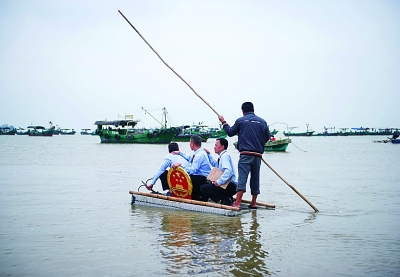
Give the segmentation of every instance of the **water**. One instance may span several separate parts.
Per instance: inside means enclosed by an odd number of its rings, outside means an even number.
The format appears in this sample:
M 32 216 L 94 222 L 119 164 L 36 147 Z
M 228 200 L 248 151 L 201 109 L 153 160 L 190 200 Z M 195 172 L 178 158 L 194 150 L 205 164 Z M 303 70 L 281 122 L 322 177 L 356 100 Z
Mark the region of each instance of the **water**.
M 262 181 L 260 201 L 277 205 L 275 210 L 258 210 L 235 218 L 130 205 L 129 190 L 135 190 L 152 175 L 167 152 L 167 145 L 114 145 L 100 144 L 97 136 L 53 136 L 55 137 L 0 136 L 0 276 L 157 276 L 164 275 L 189 276 L 400 276 L 400 175 L 399 171 L 400 145 L 371 143 L 375 139 L 386 137 L 331 137 L 294 138 L 286 153 L 265 153 L 264 158 L 277 172 L 319 209 L 318 214 L 263 163 L 261 168 Z M 228 150 L 237 163 L 238 156 L 232 144 Z M 180 143 L 181 150 L 190 153 L 189 143 Z M 204 146 L 212 151 L 215 140 L 210 139 Z M 161 186 L 158 182 L 155 189 L 160 190 Z M 244 197 L 250 199 L 249 192 Z

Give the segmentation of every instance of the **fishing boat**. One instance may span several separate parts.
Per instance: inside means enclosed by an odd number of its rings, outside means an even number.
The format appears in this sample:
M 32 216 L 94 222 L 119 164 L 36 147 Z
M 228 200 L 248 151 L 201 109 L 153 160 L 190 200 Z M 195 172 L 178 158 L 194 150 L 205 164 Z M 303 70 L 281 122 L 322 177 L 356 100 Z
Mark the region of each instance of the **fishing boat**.
M 137 125 L 138 121 L 132 120 L 116 120 L 114 121 L 96 121 L 94 125 L 97 125 L 96 133 L 100 138 L 102 143 L 130 143 L 153 144 L 167 144 L 171 142 L 176 133 L 176 129 L 174 128 L 144 129 L 146 128 L 138 129 L 133 128 Z
M 29 135 L 29 131 L 30 130 L 24 131 L 26 129 L 19 127 L 16 134 L 19 135 Z
M 211 133 L 210 138 L 225 138 L 227 137 L 227 133 L 225 131 L 222 127 L 217 128 L 215 127 L 211 127 L 208 129 L 210 133 Z
M 14 135 L 18 132 L 17 131 L 14 127 L 10 126 L 1 126 L 0 129 L 0 135 Z
M 56 127 L 54 130 L 53 136 L 54 135 L 60 135 L 61 133 L 61 128 L 60 127 Z
M 264 151 L 266 152 L 273 151 L 286 151 L 286 150 L 288 146 L 290 142 L 291 144 L 291 139 L 289 138 L 283 138 L 275 139 L 273 138 L 267 142 L 264 147 Z
M 211 136 L 211 132 L 205 128 L 208 126 L 202 124 L 202 122 L 199 122 L 199 124 L 194 124 L 190 126 L 188 125 L 180 126 L 178 129 L 178 133 L 173 137 L 172 141 L 177 142 L 189 142 L 192 135 L 198 135 L 202 138 L 202 142 L 207 142 L 208 138 L 212 137 Z
M 335 127 L 332 127 L 328 128 L 324 126 L 324 131 L 322 133 L 314 134 L 312 135 L 315 136 L 338 136 L 339 134 L 340 133 L 335 131 Z M 331 131 L 328 131 L 329 130 Z
M 127 143 L 150 144 L 166 144 L 170 143 L 177 132 L 177 128 L 173 127 L 168 128 L 166 122 L 166 115 L 167 113 L 165 108 L 163 108 L 163 123 L 160 122 L 151 115 L 161 126 L 158 128 L 135 128 L 140 120 L 133 120 L 133 115 L 126 115 L 124 120 L 104 121 L 97 121 L 94 123 L 97 127 L 95 132 L 100 138 L 102 143 Z M 144 110 L 149 115 L 148 111 Z
M 288 146 L 290 142 L 291 144 L 291 139 L 289 138 L 283 138 L 276 139 L 272 137 L 265 145 L 264 148 L 264 152 L 279 151 L 279 152 L 283 151 L 287 151 L 286 150 Z M 237 146 L 238 142 L 234 142 L 233 144 L 237 150 Z
M 60 134 L 63 135 L 73 135 L 77 132 L 73 129 L 71 130 L 69 129 L 60 129 Z
M 400 138 L 399 140 L 400 134 L 398 130 L 396 130 L 393 134 L 392 138 L 388 137 L 386 140 L 373 140 L 374 143 L 385 143 L 400 144 Z
M 389 143 L 398 144 L 400 143 L 400 139 L 396 139 L 388 138 L 389 139 L 379 140 L 374 140 L 371 142 L 376 143 Z
M 293 128 L 294 129 L 299 127 L 288 127 L 288 131 L 286 133 L 284 130 L 283 134 L 288 137 L 293 136 L 304 136 L 308 137 L 312 136 L 315 131 L 311 130 L 308 129 L 308 123 L 307 126 L 307 131 L 305 132 L 292 132 Z
M 399 129 L 400 128 L 380 128 L 377 132 L 376 134 L 379 135 L 392 135 L 397 131 L 398 133 Z
M 96 135 L 95 131 L 91 132 L 90 133 L 91 129 L 81 129 L 81 130 L 80 134 L 83 135 Z
M 52 137 L 54 132 L 54 127 L 46 128 L 42 126 L 32 126 L 34 125 L 26 127 L 28 128 L 28 135 L 31 136 L 39 136 L 48 137 Z

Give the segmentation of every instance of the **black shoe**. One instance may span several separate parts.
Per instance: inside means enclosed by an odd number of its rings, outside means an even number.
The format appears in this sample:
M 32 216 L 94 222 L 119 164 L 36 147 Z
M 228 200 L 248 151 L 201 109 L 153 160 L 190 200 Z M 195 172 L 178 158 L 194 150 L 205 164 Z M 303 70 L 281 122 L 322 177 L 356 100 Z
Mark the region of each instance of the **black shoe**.
M 228 198 L 221 201 L 222 206 L 223 205 L 231 206 L 233 202 L 230 198 Z

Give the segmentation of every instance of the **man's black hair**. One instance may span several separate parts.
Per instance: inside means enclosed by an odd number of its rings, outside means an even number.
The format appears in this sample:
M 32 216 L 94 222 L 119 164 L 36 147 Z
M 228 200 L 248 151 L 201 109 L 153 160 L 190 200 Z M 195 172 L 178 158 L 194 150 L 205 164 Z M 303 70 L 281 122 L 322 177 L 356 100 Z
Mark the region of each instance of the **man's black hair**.
M 168 149 L 170 153 L 174 151 L 179 151 L 179 147 L 177 143 L 175 142 L 171 142 L 170 144 L 169 142 Z
M 220 144 L 225 147 L 224 148 L 226 151 L 228 147 L 228 143 L 229 144 L 227 139 L 223 138 L 217 138 L 216 140 L 220 141 Z
M 244 103 L 243 103 L 241 107 L 242 111 L 246 113 L 249 112 L 254 112 L 254 107 L 252 102 L 246 102 Z

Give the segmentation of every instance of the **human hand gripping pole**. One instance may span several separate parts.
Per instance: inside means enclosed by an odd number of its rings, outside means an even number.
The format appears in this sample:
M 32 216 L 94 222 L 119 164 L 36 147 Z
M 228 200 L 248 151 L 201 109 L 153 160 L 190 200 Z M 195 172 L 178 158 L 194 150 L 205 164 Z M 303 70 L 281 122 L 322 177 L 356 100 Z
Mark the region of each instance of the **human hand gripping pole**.
M 176 72 L 170 67 L 154 49 L 139 32 L 130 22 L 123 14 L 119 9 L 118 11 L 121 15 L 136 32 L 151 49 L 166 66 L 185 83 L 202 101 L 211 108 L 218 117 L 222 124 L 226 123 L 223 116 L 221 115 L 207 102 L 191 87 L 189 83 L 188 83 Z M 316 212 L 320 211 L 310 202 L 299 192 L 291 185 L 276 172 L 262 157 L 262 160 L 273 172 L 305 201 L 313 208 L 315 212 Z

